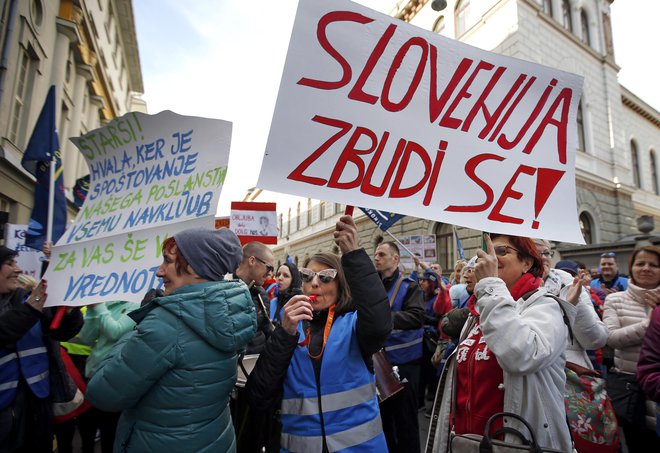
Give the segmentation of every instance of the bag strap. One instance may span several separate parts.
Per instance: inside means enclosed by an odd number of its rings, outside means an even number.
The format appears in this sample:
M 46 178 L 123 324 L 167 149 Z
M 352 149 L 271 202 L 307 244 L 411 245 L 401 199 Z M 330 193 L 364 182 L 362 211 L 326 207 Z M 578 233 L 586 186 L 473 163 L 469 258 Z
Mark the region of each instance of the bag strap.
M 562 312 L 563 321 L 566 326 L 568 330 L 569 337 L 572 344 L 574 341 L 574 336 L 572 328 L 567 314 L 565 309 L 561 303 L 569 303 L 562 299 L 546 291 L 546 296 L 553 298 L 558 304 Z M 525 293 L 522 297 L 525 301 L 539 290 L 537 289 Z
M 395 285 L 391 296 L 390 297 L 389 304 L 391 308 L 398 293 L 398 291 L 404 279 L 403 275 L 400 274 Z
M 490 432 L 491 426 L 496 419 L 506 417 L 514 418 L 523 424 L 527 429 L 531 439 L 527 440 L 525 436 L 517 430 L 509 427 L 505 429 L 507 433 L 511 433 L 515 431 L 516 435 L 522 439 L 524 444 L 529 445 L 530 449 L 530 452 L 537 453 L 542 453 L 541 449 L 537 443 L 534 431 L 530 424 L 525 419 L 514 413 L 510 412 L 500 412 L 491 416 L 487 422 L 484 430 L 484 434 L 480 444 L 480 452 L 492 452 L 493 449 Z

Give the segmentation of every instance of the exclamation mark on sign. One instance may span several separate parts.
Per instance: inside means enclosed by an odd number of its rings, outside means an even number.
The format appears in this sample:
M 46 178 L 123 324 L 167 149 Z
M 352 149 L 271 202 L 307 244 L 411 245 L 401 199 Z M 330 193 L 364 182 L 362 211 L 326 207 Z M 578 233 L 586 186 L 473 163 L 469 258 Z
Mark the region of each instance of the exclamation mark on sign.
M 562 177 L 565 171 L 545 168 L 539 168 L 538 172 L 536 189 L 535 210 L 535 217 L 539 216 L 540 212 L 544 206 L 555 187 Z M 535 220 L 532 223 L 532 229 L 538 229 L 539 225 L 539 221 Z

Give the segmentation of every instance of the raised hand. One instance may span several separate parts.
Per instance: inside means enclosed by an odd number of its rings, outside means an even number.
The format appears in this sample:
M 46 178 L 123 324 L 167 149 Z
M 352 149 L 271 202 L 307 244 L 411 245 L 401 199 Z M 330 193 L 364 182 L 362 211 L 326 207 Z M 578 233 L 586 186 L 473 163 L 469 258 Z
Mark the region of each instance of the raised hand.
M 33 308 L 42 313 L 47 297 L 47 280 L 42 279 L 39 283 L 30 294 L 26 302 L 28 304 Z
M 484 235 L 487 247 L 487 251 L 479 250 L 477 252 L 477 260 L 474 271 L 477 281 L 489 277 L 498 277 L 498 263 L 497 256 L 495 253 L 493 244 L 489 234 Z
M 309 297 L 304 295 L 295 295 L 283 306 L 282 326 L 290 335 L 295 335 L 297 331 L 298 322 L 305 320 L 311 320 L 313 311 Z
M 356 225 L 352 216 L 348 215 L 343 215 L 338 221 L 336 225 L 336 229 L 333 234 L 335 242 L 339 247 L 343 255 L 359 248 L 358 234 Z

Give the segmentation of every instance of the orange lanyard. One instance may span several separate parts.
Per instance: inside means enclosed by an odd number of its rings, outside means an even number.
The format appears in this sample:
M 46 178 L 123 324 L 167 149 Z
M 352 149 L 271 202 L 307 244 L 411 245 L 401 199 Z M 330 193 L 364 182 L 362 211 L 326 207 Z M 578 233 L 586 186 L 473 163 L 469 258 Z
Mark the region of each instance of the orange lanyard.
M 312 355 L 309 350 L 309 346 L 311 341 L 311 331 L 309 327 L 307 329 L 305 333 L 307 338 L 301 342 L 297 344 L 300 346 L 307 346 L 307 351 L 310 358 L 314 360 L 317 360 L 321 358 L 324 352 L 331 329 L 333 323 L 334 317 L 335 305 L 330 306 L 324 330 L 322 349 L 318 355 Z

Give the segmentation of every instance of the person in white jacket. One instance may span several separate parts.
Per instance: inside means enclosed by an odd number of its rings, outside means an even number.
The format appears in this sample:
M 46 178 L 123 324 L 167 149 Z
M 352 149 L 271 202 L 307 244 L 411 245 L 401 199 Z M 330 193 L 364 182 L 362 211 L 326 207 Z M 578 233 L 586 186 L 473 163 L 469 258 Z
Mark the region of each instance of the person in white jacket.
M 564 398 L 565 376 L 564 370 L 567 333 L 564 317 L 570 325 L 575 319 L 577 298 L 580 290 L 579 283 L 573 285 L 568 297 L 573 303 L 559 301 L 547 295 L 547 290 L 541 286 L 542 263 L 533 241 L 527 238 L 493 234 L 493 240 L 486 235 L 487 253 L 479 250 L 475 273 L 477 282 L 474 293 L 475 298 L 468 302 L 471 314 L 461 334 L 461 341 L 453 355 L 449 359 L 435 399 L 426 452 L 448 452 L 452 434 L 482 434 L 485 419 L 497 412 L 513 412 L 526 420 L 534 431 L 539 446 L 571 452 L 571 438 L 565 415 Z M 505 426 L 527 433 L 526 429 L 514 418 L 504 417 Z M 507 432 L 505 441 L 520 443 L 520 439 Z
M 567 362 L 571 362 L 583 367 L 593 370 L 594 368 L 586 352 L 587 349 L 595 349 L 605 347 L 609 335 L 607 327 L 600 319 L 592 304 L 588 291 L 583 288 L 576 303 L 576 317 L 572 326 L 573 339 L 569 339 L 567 344 L 566 357 Z M 543 274 L 544 286 L 550 293 L 564 300 L 568 299 L 568 292 L 579 272 L 577 263 L 567 260 L 559 261 L 553 269 L 552 262 L 553 252 L 548 241 L 541 239 L 536 239 L 535 244 L 543 262 L 544 270 Z

